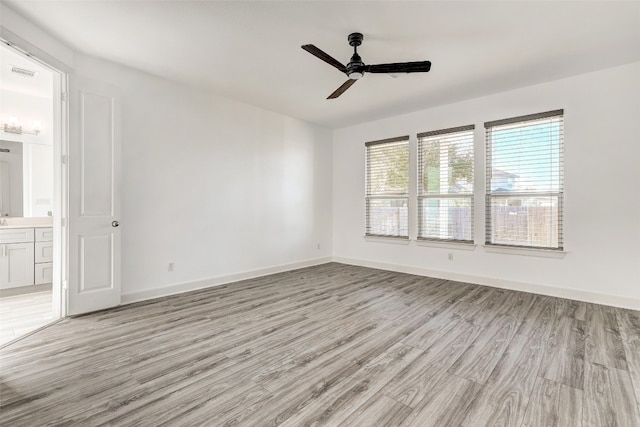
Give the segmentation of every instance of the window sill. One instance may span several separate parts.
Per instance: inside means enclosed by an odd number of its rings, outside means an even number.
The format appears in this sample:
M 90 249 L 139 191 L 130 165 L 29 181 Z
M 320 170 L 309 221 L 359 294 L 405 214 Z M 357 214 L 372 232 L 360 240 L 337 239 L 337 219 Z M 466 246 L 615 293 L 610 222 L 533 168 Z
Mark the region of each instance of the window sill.
M 410 241 L 408 238 L 398 237 L 371 236 L 364 236 L 365 241 L 371 242 L 382 243 L 388 243 L 404 245 L 408 245 Z
M 496 253 L 512 255 L 533 256 L 537 257 L 561 259 L 564 258 L 567 252 L 563 251 L 544 249 L 531 248 L 513 247 L 503 246 L 483 245 L 485 252 L 492 253 Z
M 417 239 L 416 241 L 418 246 L 433 247 L 445 249 L 465 250 L 470 251 L 475 250 L 476 246 L 474 243 L 454 242 L 448 241 L 426 240 L 422 239 Z

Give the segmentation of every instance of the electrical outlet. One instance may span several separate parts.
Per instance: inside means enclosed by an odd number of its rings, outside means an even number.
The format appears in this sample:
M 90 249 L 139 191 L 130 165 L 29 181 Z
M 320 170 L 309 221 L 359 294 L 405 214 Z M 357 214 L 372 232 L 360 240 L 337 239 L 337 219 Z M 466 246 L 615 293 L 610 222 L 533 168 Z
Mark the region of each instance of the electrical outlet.
M 448 253 L 448 260 L 451 261 L 452 261 L 454 257 L 453 254 L 454 253 Z
M 168 270 L 169 272 L 174 271 L 174 264 L 175 263 L 171 262 L 169 263 L 168 264 Z

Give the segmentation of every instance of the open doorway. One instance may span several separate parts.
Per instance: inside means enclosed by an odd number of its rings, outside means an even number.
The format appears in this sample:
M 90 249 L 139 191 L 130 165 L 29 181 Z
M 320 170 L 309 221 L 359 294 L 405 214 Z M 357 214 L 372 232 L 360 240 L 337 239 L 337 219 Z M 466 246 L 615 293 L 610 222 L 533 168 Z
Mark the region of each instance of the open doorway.
M 0 45 L 0 275 L 0 346 L 26 335 L 56 320 L 65 314 L 65 300 L 61 279 L 63 268 L 61 218 L 63 214 L 62 159 L 63 124 L 62 95 L 65 82 L 63 74 L 27 55 L 4 41 Z

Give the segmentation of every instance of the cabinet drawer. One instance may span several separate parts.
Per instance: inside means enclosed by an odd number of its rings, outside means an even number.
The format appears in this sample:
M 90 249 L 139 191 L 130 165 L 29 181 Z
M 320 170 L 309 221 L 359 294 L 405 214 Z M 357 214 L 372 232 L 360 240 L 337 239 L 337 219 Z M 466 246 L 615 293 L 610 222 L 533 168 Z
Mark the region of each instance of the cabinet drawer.
M 35 242 L 35 263 L 44 263 L 53 261 L 53 242 Z
M 44 263 L 40 264 L 35 264 L 35 285 L 41 284 L 52 283 L 53 269 L 53 263 Z
M 34 228 L 14 228 L 12 229 L 0 229 L 0 244 L 7 243 L 26 243 L 34 241 Z
M 53 228 L 36 228 L 35 231 L 35 241 L 38 242 L 49 242 L 53 241 Z

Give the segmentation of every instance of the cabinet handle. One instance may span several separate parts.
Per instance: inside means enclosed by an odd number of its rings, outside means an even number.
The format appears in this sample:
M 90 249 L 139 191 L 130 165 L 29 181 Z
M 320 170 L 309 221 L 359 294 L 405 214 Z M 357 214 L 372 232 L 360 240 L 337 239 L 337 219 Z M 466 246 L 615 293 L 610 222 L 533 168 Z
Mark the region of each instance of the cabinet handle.
M 2 257 L 6 257 L 6 245 L 2 245 Z

